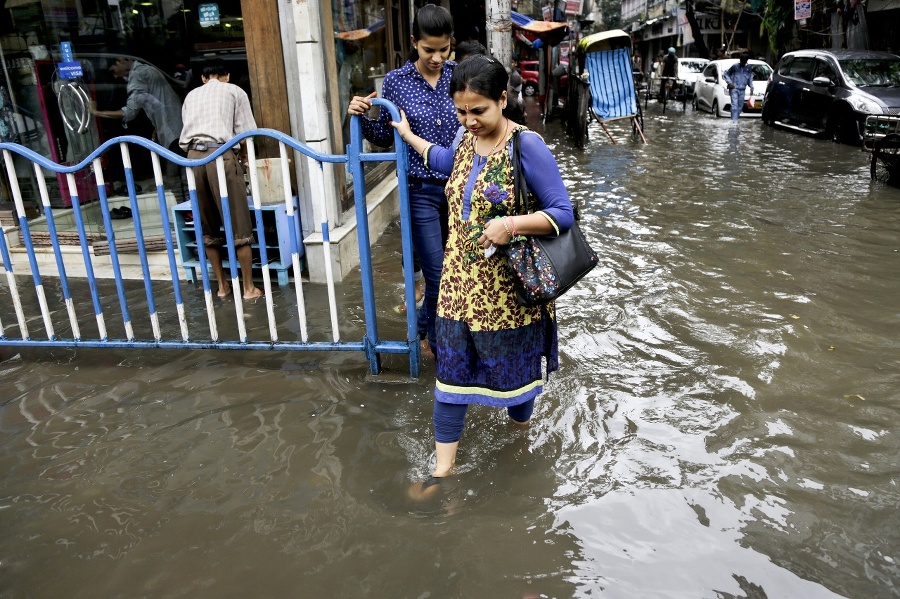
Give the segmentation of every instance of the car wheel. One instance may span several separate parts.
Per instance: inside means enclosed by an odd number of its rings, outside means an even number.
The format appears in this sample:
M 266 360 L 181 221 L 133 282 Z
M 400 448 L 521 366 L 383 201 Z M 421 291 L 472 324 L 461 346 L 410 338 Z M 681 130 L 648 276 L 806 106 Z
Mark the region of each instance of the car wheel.
M 537 92 L 537 86 L 532 82 L 528 82 L 523 85 L 523 94 L 529 97 L 534 96 Z
M 716 97 L 713 101 L 712 106 L 712 112 L 715 117 L 718 118 L 722 116 L 720 113 L 719 108 L 718 100 Z
M 774 105 L 774 100 L 769 100 L 764 102 L 761 117 L 763 123 L 769 126 L 774 126 L 775 116 L 776 111 Z
M 827 135 L 834 143 L 844 143 L 854 145 L 858 145 L 861 141 L 858 124 L 851 111 L 845 108 L 837 110 L 829 117 L 826 130 Z

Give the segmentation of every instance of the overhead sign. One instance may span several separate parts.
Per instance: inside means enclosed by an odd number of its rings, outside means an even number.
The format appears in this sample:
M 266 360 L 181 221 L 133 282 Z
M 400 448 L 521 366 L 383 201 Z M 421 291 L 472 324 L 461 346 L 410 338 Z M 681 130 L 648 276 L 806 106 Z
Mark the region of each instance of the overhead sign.
M 219 5 L 216 3 L 207 3 L 205 4 L 200 4 L 198 8 L 199 16 L 199 20 L 201 27 L 205 27 L 217 25 L 219 24 Z
M 580 15 L 582 12 L 582 0 L 567 0 L 565 7 L 565 15 Z
M 83 77 L 83 71 L 81 62 L 77 61 L 69 61 L 65 62 L 56 63 L 60 78 L 69 80 Z

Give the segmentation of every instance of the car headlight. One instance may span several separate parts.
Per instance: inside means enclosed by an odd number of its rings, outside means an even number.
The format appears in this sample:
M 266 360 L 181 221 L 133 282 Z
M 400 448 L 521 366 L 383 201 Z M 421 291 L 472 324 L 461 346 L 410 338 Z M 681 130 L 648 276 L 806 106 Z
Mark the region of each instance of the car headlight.
M 881 107 L 876 102 L 861 96 L 849 96 L 848 101 L 855 111 L 868 114 L 882 114 L 883 112 Z

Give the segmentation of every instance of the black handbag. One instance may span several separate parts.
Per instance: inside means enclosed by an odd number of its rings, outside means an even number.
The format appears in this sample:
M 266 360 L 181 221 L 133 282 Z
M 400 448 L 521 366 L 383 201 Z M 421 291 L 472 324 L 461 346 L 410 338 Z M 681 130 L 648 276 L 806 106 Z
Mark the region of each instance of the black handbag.
M 598 256 L 587 242 L 577 222 L 578 216 L 576 211 L 576 220 L 569 230 L 555 237 L 545 236 L 516 236 L 505 248 L 510 270 L 516 291 L 518 304 L 531 307 L 545 304 L 554 300 L 564 293 L 598 264 Z M 511 158 L 514 177 L 515 215 L 529 213 L 529 196 L 521 161 L 520 130 L 513 133 Z

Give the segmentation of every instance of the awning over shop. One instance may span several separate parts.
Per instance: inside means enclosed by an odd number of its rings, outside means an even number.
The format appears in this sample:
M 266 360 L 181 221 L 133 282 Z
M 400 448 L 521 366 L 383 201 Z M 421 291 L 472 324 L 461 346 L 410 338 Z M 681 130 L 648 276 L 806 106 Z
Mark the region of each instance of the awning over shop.
M 545 44 L 550 46 L 554 46 L 564 39 L 568 33 L 567 23 L 536 20 L 517 12 L 511 10 L 511 18 L 513 26 L 529 33 L 535 36 Z

